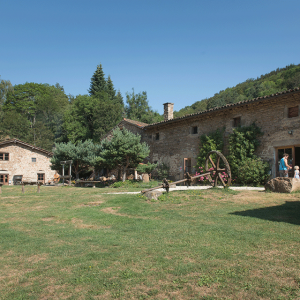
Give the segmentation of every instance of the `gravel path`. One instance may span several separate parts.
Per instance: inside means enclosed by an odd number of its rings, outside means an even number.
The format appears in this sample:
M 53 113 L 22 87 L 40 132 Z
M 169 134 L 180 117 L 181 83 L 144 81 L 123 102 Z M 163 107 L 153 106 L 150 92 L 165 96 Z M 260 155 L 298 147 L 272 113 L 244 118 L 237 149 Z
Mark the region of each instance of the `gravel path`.
M 175 188 L 170 188 L 169 191 L 189 190 L 202 190 L 211 188 L 211 186 L 192 186 L 188 187 L 184 186 L 178 186 Z M 263 191 L 266 189 L 263 187 L 252 187 L 243 186 L 239 187 L 229 187 L 230 189 L 235 190 L 252 190 L 259 191 Z M 109 194 L 138 194 L 141 192 L 114 192 L 112 193 L 106 193 Z M 165 190 L 162 188 L 158 189 L 155 191 L 160 191 L 164 192 Z M 224 188 L 220 186 L 219 188 Z

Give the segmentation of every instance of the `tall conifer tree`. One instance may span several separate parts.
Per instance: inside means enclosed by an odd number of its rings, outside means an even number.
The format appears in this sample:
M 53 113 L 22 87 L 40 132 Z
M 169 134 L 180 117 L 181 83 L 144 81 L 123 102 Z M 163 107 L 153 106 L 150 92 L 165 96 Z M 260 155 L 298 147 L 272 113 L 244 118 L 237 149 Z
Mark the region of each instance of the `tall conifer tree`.
M 89 92 L 90 95 L 93 96 L 102 91 L 105 91 L 106 87 L 106 82 L 104 73 L 102 67 L 101 63 L 100 65 L 98 65 L 96 70 L 93 75 L 91 79 L 91 82 Z
M 108 93 L 111 100 L 113 100 L 116 94 L 116 92 L 114 88 L 113 83 L 110 77 L 110 75 L 108 75 L 106 87 L 107 93 Z

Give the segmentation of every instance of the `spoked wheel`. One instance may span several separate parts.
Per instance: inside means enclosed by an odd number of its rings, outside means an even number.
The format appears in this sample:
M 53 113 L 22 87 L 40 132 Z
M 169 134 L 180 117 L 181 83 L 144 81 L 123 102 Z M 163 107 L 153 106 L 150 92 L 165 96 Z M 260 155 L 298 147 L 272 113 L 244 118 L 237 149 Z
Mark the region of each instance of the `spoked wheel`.
M 209 152 L 206 157 L 205 166 L 205 171 L 211 173 L 211 175 L 208 175 L 208 178 L 211 183 L 216 188 L 218 184 L 218 180 L 220 180 L 224 187 L 229 186 L 230 186 L 231 182 L 231 172 L 229 164 L 227 160 L 224 155 L 220 152 L 215 150 Z M 220 165 L 220 160 L 222 160 L 225 167 L 221 169 L 219 165 Z M 213 161 L 212 156 L 214 154 L 216 162 Z M 226 184 L 223 178 L 227 178 L 227 182 Z M 209 166 L 209 162 L 212 166 L 210 169 Z

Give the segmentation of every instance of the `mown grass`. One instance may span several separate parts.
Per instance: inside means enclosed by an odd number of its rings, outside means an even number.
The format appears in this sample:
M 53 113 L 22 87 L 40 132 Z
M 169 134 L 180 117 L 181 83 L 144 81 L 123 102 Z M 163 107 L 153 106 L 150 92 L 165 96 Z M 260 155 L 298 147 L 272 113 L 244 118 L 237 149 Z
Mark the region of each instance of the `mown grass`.
M 21 187 L 3 187 L 0 199 L 0 299 L 274 299 L 300 299 L 300 234 L 300 193 L 288 194 L 277 194 L 252 191 L 238 192 L 220 189 L 180 191 L 162 195 L 158 201 L 148 201 L 140 195 L 108 195 L 103 193 L 103 189 L 59 187 L 42 187 L 40 195 L 36 193 L 36 187 L 26 187 L 25 194 L 21 194 Z

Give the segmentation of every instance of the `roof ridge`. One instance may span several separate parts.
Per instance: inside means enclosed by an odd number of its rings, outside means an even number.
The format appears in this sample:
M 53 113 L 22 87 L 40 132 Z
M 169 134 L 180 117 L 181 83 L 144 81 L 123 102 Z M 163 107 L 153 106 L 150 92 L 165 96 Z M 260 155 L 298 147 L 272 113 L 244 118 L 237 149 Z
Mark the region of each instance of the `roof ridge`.
M 158 125 L 178 120 L 194 116 L 203 114 L 214 111 L 220 110 L 226 108 L 243 104 L 253 102 L 260 100 L 263 100 L 269 98 L 276 97 L 276 96 L 284 94 L 289 93 L 296 91 L 299 91 L 300 89 L 298 86 L 297 88 L 286 90 L 281 92 L 277 92 L 277 93 L 264 96 L 246 100 L 237 102 L 235 103 L 229 104 L 223 105 L 225 106 L 215 107 L 204 111 L 193 113 L 194 114 L 189 114 L 179 117 L 168 120 L 165 120 L 160 122 L 149 124 L 146 126 L 144 127 L 149 127 L 151 126 Z
M 16 138 L 13 138 L 2 142 L 0 142 L 0 146 L 3 145 L 11 143 L 18 143 L 26 146 L 39 151 L 42 152 L 43 152 L 49 155 L 49 156 L 53 156 L 53 152 L 49 151 L 39 147 L 33 145 L 22 141 Z
M 149 125 L 149 124 L 143 122 L 130 119 L 126 118 L 123 118 L 123 121 L 126 121 L 135 125 L 137 125 L 141 127 L 143 127 Z

